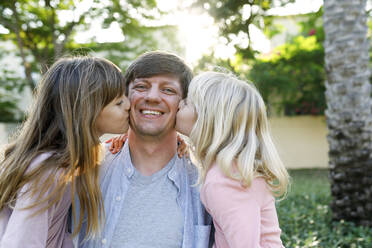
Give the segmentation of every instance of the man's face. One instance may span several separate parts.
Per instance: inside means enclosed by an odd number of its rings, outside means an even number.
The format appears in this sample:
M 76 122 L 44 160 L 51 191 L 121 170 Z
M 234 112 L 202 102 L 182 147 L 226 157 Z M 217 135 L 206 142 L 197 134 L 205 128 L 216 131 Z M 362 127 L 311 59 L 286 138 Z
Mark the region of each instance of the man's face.
M 159 75 L 147 78 L 138 78 L 129 84 L 129 89 L 128 96 L 131 104 L 130 119 L 132 129 L 136 134 L 144 136 L 153 136 L 160 137 L 165 135 L 174 130 L 175 123 L 175 119 L 178 109 L 179 102 L 182 98 L 182 90 L 180 81 L 178 77 L 166 74 L 164 75 Z

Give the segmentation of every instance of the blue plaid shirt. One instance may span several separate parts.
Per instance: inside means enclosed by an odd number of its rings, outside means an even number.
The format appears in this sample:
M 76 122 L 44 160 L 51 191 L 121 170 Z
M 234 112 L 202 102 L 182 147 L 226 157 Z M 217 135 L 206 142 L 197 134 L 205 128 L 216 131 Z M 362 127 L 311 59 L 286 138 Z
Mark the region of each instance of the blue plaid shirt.
M 128 142 L 126 142 L 122 150 L 116 154 L 107 153 L 102 165 L 100 181 L 105 211 L 105 222 L 103 226 L 101 234 L 93 239 L 83 241 L 86 230 L 86 222 L 83 222 L 82 228 L 79 234 L 74 241 L 76 247 L 91 248 L 99 248 L 110 247 L 113 236 L 129 185 L 129 179 L 134 172 L 129 150 Z M 178 190 L 177 202 L 183 213 L 184 219 L 184 228 L 182 248 L 208 248 L 212 219 L 205 210 L 200 200 L 198 187 L 192 185 L 196 184 L 197 176 L 197 169 L 191 164 L 190 160 L 183 158 L 178 158 L 176 154 L 176 159 L 175 163 L 168 173 L 169 179 L 173 181 Z M 79 209 L 79 202 L 75 201 L 77 210 Z M 80 215 L 77 211 L 77 218 Z

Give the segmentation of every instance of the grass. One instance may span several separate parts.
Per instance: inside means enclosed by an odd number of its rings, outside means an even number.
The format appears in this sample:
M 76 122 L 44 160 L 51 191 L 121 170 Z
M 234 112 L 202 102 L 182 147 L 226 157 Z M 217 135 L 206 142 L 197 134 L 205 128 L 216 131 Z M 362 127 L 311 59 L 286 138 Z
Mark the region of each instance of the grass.
M 285 247 L 290 248 L 305 248 L 309 247 L 330 248 L 372 248 L 372 228 L 361 227 L 345 221 L 332 222 L 332 214 L 329 205 L 331 201 L 330 186 L 328 179 L 328 171 L 319 169 L 306 170 L 293 170 L 289 172 L 292 178 L 292 182 L 291 189 L 286 199 L 277 203 L 277 208 L 282 235 L 281 237 Z

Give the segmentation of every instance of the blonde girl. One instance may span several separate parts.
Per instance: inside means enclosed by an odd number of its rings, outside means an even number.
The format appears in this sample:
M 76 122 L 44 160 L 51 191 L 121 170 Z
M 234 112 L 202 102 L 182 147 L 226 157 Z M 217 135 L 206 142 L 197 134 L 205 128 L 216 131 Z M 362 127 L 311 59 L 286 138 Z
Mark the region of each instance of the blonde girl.
M 100 224 L 104 217 L 103 212 L 102 198 L 99 186 L 99 167 L 101 152 L 99 137 L 105 133 L 122 133 L 128 130 L 128 117 L 129 101 L 124 95 L 125 89 L 123 77 L 119 68 L 112 63 L 104 59 L 88 57 L 61 58 L 48 70 L 39 83 L 35 101 L 22 128 L 13 143 L 8 146 L 0 163 L 0 248 L 22 247 L 35 248 L 48 247 L 53 248 L 66 247 L 73 247 L 67 227 L 68 213 L 71 203 L 73 216 L 76 211 L 72 199 L 76 193 L 80 203 L 79 211 L 85 213 L 88 228 L 86 235 L 91 236 L 98 233 Z M 75 234 L 82 225 L 83 214 L 76 222 Z
M 200 163 L 199 172 L 199 180 L 202 184 L 201 191 L 201 199 L 207 210 L 213 218 L 215 229 L 215 248 L 236 248 L 283 247 L 280 237 L 280 231 L 275 205 L 275 196 L 282 196 L 286 193 L 288 182 L 288 174 L 280 159 L 270 136 L 264 102 L 256 89 L 250 83 L 242 81 L 231 75 L 217 72 L 205 72 L 195 77 L 190 83 L 188 97 L 180 103 L 176 124 L 176 130 L 190 137 L 194 148 L 194 155 Z

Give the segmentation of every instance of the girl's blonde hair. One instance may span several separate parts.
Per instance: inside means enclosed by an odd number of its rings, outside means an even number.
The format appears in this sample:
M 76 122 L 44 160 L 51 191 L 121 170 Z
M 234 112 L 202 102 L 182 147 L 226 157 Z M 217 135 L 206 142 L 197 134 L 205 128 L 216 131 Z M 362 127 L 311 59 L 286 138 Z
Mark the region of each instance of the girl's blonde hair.
M 199 183 L 203 183 L 207 173 L 212 164 L 216 163 L 227 177 L 240 181 L 246 186 L 250 186 L 252 181 L 256 177 L 263 177 L 276 196 L 286 195 L 289 176 L 279 156 L 270 136 L 265 105 L 263 100 L 256 88 L 250 83 L 238 79 L 233 75 L 217 72 L 205 72 L 195 77 L 190 83 L 188 97 L 190 102 L 194 104 L 197 115 L 197 119 L 190 135 L 190 139 L 195 147 L 195 156 L 201 163 L 199 167 L 200 172 Z M 231 168 L 236 164 L 236 169 Z
M 96 127 L 97 117 L 105 106 L 117 97 L 122 96 L 125 91 L 124 79 L 119 68 L 109 61 L 101 58 L 85 57 L 61 58 L 46 72 L 38 86 L 35 101 L 22 128 L 8 147 L 0 164 L 0 210 L 6 206 L 13 205 L 16 200 L 21 188 L 26 185 L 30 185 L 28 193 L 36 199 L 35 203 L 26 208 L 32 208 L 43 203 L 47 206 L 35 212 L 35 216 L 60 201 L 67 187 L 70 183 L 74 223 L 77 223 L 74 235 L 81 229 L 84 213 L 87 218 L 87 237 L 93 236 L 99 232 L 101 222 L 104 218 L 103 202 L 99 185 L 99 167 L 101 151 L 99 136 Z M 31 161 L 40 154 L 48 151 L 52 155 L 34 168 L 29 168 Z M 75 192 L 80 202 L 80 219 L 76 222 L 74 198 Z

